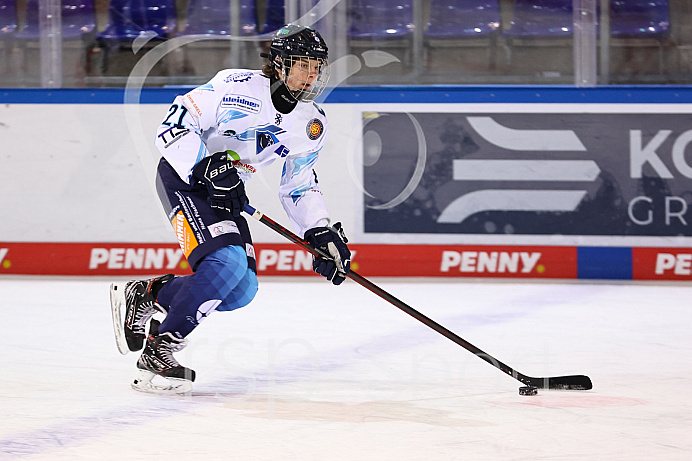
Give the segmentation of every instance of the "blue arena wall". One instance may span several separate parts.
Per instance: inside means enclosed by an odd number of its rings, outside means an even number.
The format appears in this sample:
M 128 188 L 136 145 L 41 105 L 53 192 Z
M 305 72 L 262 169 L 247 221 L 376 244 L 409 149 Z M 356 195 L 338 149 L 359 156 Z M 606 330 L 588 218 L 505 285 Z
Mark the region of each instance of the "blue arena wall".
M 323 103 L 374 103 L 430 104 L 449 103 L 564 103 L 575 104 L 608 103 L 636 103 L 645 104 L 654 103 L 661 104 L 692 103 L 692 86 L 622 86 L 587 88 L 579 88 L 564 86 L 395 86 L 388 87 L 377 86 L 332 88 Z M 126 92 L 141 91 L 140 104 L 169 104 L 175 96 L 189 91 L 191 87 L 180 87 L 148 88 L 133 90 L 122 88 L 80 88 L 58 89 L 14 88 L 0 90 L 0 103 L 7 104 L 123 104 Z

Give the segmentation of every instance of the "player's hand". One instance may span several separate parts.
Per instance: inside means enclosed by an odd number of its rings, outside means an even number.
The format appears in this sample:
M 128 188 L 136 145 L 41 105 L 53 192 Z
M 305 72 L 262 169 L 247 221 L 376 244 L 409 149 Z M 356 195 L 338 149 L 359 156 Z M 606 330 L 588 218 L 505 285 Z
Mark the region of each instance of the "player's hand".
M 210 156 L 203 159 L 192 169 L 192 176 L 205 184 L 208 190 L 209 196 L 208 200 L 211 207 L 222 211 L 229 214 L 234 217 L 240 216 L 245 204 L 250 203 L 245 192 L 244 185 L 235 167 L 232 163 L 232 158 L 225 152 L 218 152 Z
M 329 259 L 313 256 L 313 270 L 317 273 L 325 277 L 335 285 L 341 284 L 350 270 L 350 263 L 351 253 L 346 244 L 348 242 L 340 223 L 336 223 L 333 227 L 319 227 L 311 229 L 305 232 L 305 240 L 328 256 Z

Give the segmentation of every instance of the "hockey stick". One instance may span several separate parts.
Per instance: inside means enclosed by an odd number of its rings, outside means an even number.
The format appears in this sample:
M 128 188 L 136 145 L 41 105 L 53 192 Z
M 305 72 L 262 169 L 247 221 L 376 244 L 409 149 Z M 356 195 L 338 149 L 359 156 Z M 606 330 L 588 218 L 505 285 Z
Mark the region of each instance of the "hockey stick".
M 592 389 L 592 383 L 589 377 L 584 375 L 575 375 L 552 377 L 530 377 L 517 371 L 465 340 L 446 328 L 416 310 L 352 270 L 346 276 L 354 281 L 395 306 L 490 364 L 524 384 L 541 389 L 554 389 L 587 390 Z M 244 211 L 251 216 L 293 242 L 299 245 L 312 254 L 319 257 L 330 259 L 330 257 L 259 211 L 249 205 L 245 205 Z

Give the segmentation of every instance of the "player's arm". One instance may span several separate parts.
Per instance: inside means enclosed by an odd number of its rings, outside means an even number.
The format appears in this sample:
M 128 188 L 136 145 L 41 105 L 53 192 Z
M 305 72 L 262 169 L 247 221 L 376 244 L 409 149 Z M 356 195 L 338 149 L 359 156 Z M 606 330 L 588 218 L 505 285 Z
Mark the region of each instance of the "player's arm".
M 348 241 L 339 222 L 332 226 L 319 186 L 314 166 L 318 158 L 318 152 L 300 156 L 288 157 L 283 169 L 280 189 L 280 197 L 283 206 L 296 231 L 315 247 L 321 249 L 329 258 L 313 257 L 313 270 L 323 276 L 336 285 L 340 284 L 344 280 L 350 269 L 351 252 L 346 245 Z
M 163 156 L 171 165 L 183 181 L 190 182 L 193 167 L 201 160 L 209 155 L 202 137 L 204 132 L 214 125 L 217 103 L 216 96 L 212 85 L 206 85 L 181 96 L 177 96 L 157 130 L 155 144 Z
M 283 167 L 279 195 L 282 205 L 297 233 L 302 236 L 308 229 L 319 226 L 328 226 L 330 222 L 329 214 L 325 205 L 314 168 L 314 166 L 318 159 L 318 153 L 314 152 L 298 156 L 288 156 Z

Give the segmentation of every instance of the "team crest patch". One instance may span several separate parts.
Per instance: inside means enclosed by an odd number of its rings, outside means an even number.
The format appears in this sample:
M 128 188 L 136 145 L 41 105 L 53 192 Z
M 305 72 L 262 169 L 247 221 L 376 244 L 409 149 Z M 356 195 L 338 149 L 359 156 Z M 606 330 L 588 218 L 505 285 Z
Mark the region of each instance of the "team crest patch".
M 323 124 L 319 119 L 315 118 L 310 121 L 307 126 L 307 134 L 310 140 L 315 140 L 320 137 L 323 131 Z

